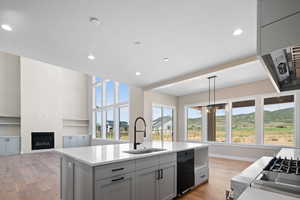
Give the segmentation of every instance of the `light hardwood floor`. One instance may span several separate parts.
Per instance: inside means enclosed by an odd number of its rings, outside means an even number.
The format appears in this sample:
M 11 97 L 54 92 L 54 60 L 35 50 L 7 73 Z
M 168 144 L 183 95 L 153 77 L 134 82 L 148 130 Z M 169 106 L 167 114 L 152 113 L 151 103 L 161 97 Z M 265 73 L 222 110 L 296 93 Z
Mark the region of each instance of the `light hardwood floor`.
M 14 156 L 0 157 L 0 200 L 59 200 L 59 189 L 60 185 L 59 176 L 59 157 L 57 153 L 51 152 L 47 152 L 43 153 L 38 153 Z M 225 190 L 229 188 L 229 184 L 230 178 L 238 173 L 251 164 L 250 162 L 237 161 L 214 158 L 210 158 L 210 177 L 209 182 L 202 185 L 180 198 L 184 200 L 225 200 Z

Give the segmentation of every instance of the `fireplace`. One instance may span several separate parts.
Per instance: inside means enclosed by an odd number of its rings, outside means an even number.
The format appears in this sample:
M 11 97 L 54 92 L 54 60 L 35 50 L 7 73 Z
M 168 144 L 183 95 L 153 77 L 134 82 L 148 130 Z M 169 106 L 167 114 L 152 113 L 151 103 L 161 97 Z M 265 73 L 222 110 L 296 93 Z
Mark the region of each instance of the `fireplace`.
M 54 132 L 32 132 L 31 134 L 31 138 L 32 150 L 34 150 L 49 149 L 54 148 Z

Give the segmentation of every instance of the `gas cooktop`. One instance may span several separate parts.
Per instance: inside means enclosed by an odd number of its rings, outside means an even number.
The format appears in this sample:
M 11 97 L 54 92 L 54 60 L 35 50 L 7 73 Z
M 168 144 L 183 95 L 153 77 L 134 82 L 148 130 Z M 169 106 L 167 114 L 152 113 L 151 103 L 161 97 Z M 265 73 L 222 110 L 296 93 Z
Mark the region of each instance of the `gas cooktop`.
M 299 159 L 295 160 L 291 159 L 278 157 L 274 157 L 264 169 L 264 171 L 269 171 L 281 173 L 299 175 L 300 177 L 300 161 Z

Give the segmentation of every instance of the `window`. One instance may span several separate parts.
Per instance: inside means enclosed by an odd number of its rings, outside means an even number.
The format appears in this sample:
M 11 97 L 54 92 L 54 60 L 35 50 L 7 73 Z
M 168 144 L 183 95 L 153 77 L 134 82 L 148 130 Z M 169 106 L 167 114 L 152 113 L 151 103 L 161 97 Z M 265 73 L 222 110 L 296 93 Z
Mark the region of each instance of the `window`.
M 102 105 L 102 87 L 100 86 L 96 86 L 95 89 L 95 100 L 96 108 L 100 108 Z
M 264 144 L 279 145 L 291 146 L 295 146 L 294 135 L 294 96 L 290 95 L 291 96 L 287 96 L 268 98 L 264 98 Z
M 163 112 L 162 125 L 163 141 L 172 141 L 173 131 L 173 109 L 171 108 L 164 108 L 163 106 Z
M 119 89 L 119 102 L 127 102 L 129 99 L 129 90 L 128 85 L 121 83 L 120 82 Z
M 98 77 L 94 77 L 93 86 L 94 103 L 93 104 L 94 126 L 94 137 L 98 138 L 109 139 L 113 139 L 128 140 L 129 118 L 129 107 L 128 103 L 129 99 L 129 88 L 126 84 L 120 83 L 113 81 L 107 80 L 103 80 Z M 119 91 L 118 93 L 115 91 Z
M 202 139 L 202 107 L 200 106 L 193 106 L 195 107 L 191 107 L 187 108 L 187 139 L 190 140 L 201 141 Z
M 119 110 L 119 139 L 122 140 L 129 140 L 128 134 L 129 126 L 129 113 L 128 106 L 124 107 L 120 107 Z
M 226 137 L 226 133 L 225 118 L 226 116 L 225 107 L 227 105 L 223 104 L 219 104 L 212 107 L 207 107 L 207 113 L 208 137 L 208 141 L 225 142 Z
M 173 140 L 173 127 L 174 123 L 173 114 L 173 109 L 169 107 L 159 106 L 153 106 L 152 111 L 152 140 L 156 140 L 171 141 Z
M 233 102 L 232 105 L 232 142 L 234 143 L 251 144 L 255 144 L 256 142 L 255 118 L 255 101 L 253 100 L 248 101 Z
M 110 109 L 106 111 L 106 138 L 109 139 L 114 139 L 114 110 L 112 109 Z
M 162 113 L 162 109 L 159 107 L 153 107 L 152 110 L 152 140 L 161 140 L 161 125 L 162 119 L 161 121 Z
M 102 113 L 100 112 L 95 112 L 96 116 L 95 115 L 96 121 L 96 138 L 98 138 L 102 137 Z
M 101 78 L 99 77 L 95 77 L 95 83 L 97 83 L 101 82 Z
M 115 98 L 115 87 L 114 87 L 115 85 L 113 81 L 106 81 L 106 105 L 110 105 L 114 104 Z

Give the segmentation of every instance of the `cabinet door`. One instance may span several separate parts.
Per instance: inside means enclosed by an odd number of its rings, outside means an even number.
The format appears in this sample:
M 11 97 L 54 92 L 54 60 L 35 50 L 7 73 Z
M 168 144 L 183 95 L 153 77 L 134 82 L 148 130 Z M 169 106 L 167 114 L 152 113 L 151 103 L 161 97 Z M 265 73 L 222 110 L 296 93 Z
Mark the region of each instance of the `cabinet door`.
M 95 187 L 95 200 L 134 200 L 135 193 L 133 192 L 135 191 L 134 176 L 131 174 L 127 174 L 115 177 L 114 177 L 107 179 L 102 180 L 98 182 L 96 182 Z
M 262 18 L 262 26 L 269 24 L 273 22 L 281 19 L 285 17 L 290 16 L 300 11 L 300 1 L 298 0 L 283 0 L 285 1 L 279 0 L 261 0 Z
M 90 136 L 83 136 L 83 146 L 89 146 L 90 142 Z
M 0 155 L 5 155 L 5 139 L 0 137 Z
M 20 147 L 19 138 L 15 137 L 10 137 L 12 138 L 7 138 L 6 145 L 6 153 L 7 155 L 11 155 L 18 154 L 20 150 Z
M 61 196 L 62 200 L 74 200 L 74 163 L 65 159 L 61 159 Z
M 74 145 L 74 137 L 72 136 L 64 136 L 63 140 L 65 141 L 63 141 L 64 145 L 63 143 L 65 149 L 66 148 L 67 148 L 75 146 Z
M 177 196 L 176 189 L 177 175 L 176 164 L 177 163 L 173 162 L 172 163 L 161 165 L 160 164 L 161 174 L 159 182 L 159 200 L 168 200 L 173 198 Z
M 158 166 L 154 167 L 141 170 L 136 172 L 136 200 L 141 200 L 139 199 L 148 200 L 157 200 L 158 198 L 159 187 L 158 180 Z

